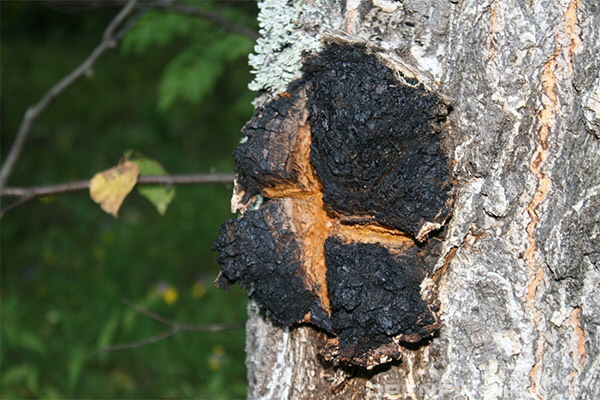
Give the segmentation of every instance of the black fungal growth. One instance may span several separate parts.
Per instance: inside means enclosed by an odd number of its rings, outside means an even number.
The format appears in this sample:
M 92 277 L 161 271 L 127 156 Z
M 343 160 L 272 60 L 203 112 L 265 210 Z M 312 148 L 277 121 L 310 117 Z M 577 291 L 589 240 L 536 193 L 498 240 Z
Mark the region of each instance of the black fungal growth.
M 256 195 L 262 194 L 266 201 L 256 210 L 247 211 L 239 218 L 225 223 L 212 247 L 219 252 L 217 261 L 223 266 L 215 285 L 225 290 L 235 283 L 245 287 L 272 319 L 286 326 L 307 322 L 326 330 L 330 341 L 320 350 L 324 360 L 335 363 L 341 362 L 369 368 L 402 357 L 401 342 L 416 343 L 437 331 L 440 325 L 427 302 L 434 303 L 432 291 L 426 302 L 421 296 L 421 283 L 439 259 L 444 222 L 450 217 L 452 202 L 452 184 L 450 162 L 443 145 L 448 109 L 444 103 L 415 80 L 397 76 L 363 46 L 329 43 L 323 51 L 309 57 L 304 64 L 304 76 L 257 109 L 243 130 L 245 139 L 234 154 L 237 174 L 233 205 L 246 211 Z
M 371 221 L 406 232 L 415 238 L 425 222 L 443 223 L 450 213 L 450 194 L 451 188 L 449 163 L 440 146 L 439 126 L 447 114 L 447 109 L 436 96 L 419 85 L 414 87 L 402 84 L 395 78 L 391 70 L 380 64 L 376 58 L 359 48 L 332 44 L 323 52 L 309 59 L 303 68 L 312 82 L 309 106 L 312 135 L 311 159 L 324 187 L 324 202 L 330 210 L 349 217 L 354 222 Z
M 301 255 L 296 232 L 285 209 L 285 201 L 272 200 L 258 210 L 247 211 L 241 219 L 228 221 L 221 226 L 220 234 L 213 244 L 213 250 L 219 251 L 217 260 L 222 266 L 221 272 L 215 283 L 220 289 L 227 289 L 236 282 L 247 289 L 256 299 L 266 311 L 268 316 L 287 326 L 297 323 L 310 311 L 314 314 L 317 324 L 325 328 L 330 327 L 329 316 L 324 312 L 316 295 L 306 288 L 301 276 Z
M 430 335 L 436 327 L 436 320 L 421 296 L 420 287 L 424 274 L 416 254 L 393 255 L 385 248 L 378 244 L 351 243 L 347 245 L 333 236 L 325 241 L 325 254 L 327 265 L 327 278 L 334 330 L 339 338 L 339 351 L 342 359 L 350 360 L 381 346 L 390 343 L 392 337 L 397 337 L 401 340 L 415 342 Z
M 294 162 L 294 151 L 298 135 L 298 126 L 304 123 L 309 115 L 306 109 L 306 83 L 297 80 L 289 86 L 286 96 L 280 96 L 257 109 L 253 117 L 242 129 L 245 139 L 234 153 L 235 167 L 238 183 L 245 193 L 241 203 L 246 203 L 254 196 L 260 193 L 262 188 L 270 188 L 283 184 L 292 184 L 298 181 L 303 172 Z

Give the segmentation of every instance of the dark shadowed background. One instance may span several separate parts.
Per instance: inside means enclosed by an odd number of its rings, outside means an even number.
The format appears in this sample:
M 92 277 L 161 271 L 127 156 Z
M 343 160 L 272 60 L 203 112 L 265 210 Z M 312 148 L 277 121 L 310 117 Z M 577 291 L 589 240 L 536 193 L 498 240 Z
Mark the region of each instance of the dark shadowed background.
M 217 333 L 182 332 L 159 342 L 136 349 L 107 352 L 101 350 L 114 343 L 142 340 L 168 328 L 123 304 L 125 298 L 177 322 L 195 324 L 244 322 L 246 297 L 237 287 L 227 294 L 211 286 L 219 270 L 210 247 L 221 223 L 232 216 L 228 208 L 232 188 L 225 185 L 176 187 L 176 197 L 163 218 L 145 198 L 133 191 L 126 199 L 116 219 L 102 211 L 86 191 L 40 198 L 9 212 L 1 220 L 1 394 L 3 398 L 242 398 L 246 394 L 243 329 Z M 115 165 L 127 150 L 134 150 L 161 163 L 169 173 L 232 172 L 232 153 L 240 138 L 239 129 L 251 115 L 253 94 L 246 89 L 251 77 L 246 61 L 254 41 L 241 35 L 229 33 L 203 19 L 160 10 L 146 13 L 115 50 L 111 50 L 96 64 L 91 77 L 78 82 L 52 104 L 34 125 L 8 186 L 46 185 L 84 179 Z M 100 41 L 104 28 L 120 8 L 114 2 L 95 2 L 91 7 L 75 2 L 23 2 L 1 1 L 1 154 L 4 159 L 27 107 L 36 102 L 57 81 L 76 67 Z M 254 2 L 189 2 L 187 3 L 188 5 L 218 12 L 237 24 L 255 29 L 256 6 Z M 3 197 L 3 207 L 12 200 Z

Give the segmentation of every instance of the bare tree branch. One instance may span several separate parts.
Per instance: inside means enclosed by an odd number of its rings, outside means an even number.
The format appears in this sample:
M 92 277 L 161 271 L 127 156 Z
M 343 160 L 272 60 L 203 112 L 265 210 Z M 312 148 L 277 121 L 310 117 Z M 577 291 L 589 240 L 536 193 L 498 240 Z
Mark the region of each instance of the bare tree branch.
M 204 174 L 178 175 L 143 175 L 138 178 L 137 184 L 142 185 L 158 185 L 162 184 L 167 185 L 184 185 L 205 184 L 232 183 L 235 175 L 227 173 L 208 173 Z M 18 197 L 32 195 L 36 197 L 85 190 L 89 188 L 89 180 L 80 180 L 61 184 L 53 185 L 29 187 L 7 187 L 0 196 L 9 196 Z
M 160 11 L 167 12 L 176 13 L 204 19 L 223 28 L 228 31 L 237 33 L 248 37 L 255 41 L 259 36 L 258 32 L 250 28 L 236 24 L 216 12 L 204 10 L 199 8 L 178 3 L 177 0 L 148 0 L 143 2 L 138 7 L 148 4 Z M 45 2 L 52 5 L 57 8 L 66 12 L 80 12 L 89 9 L 96 9 L 102 7 L 109 7 L 122 6 L 123 0 L 107 0 L 97 1 L 89 0 L 85 2 L 76 2 L 64 0 L 45 0 Z
M 175 328 L 171 328 L 164 331 L 159 334 L 142 340 L 131 342 L 120 343 L 106 347 L 100 350 L 107 352 L 129 349 L 135 349 L 147 345 L 152 344 L 169 337 L 181 331 Z
M 29 107 L 25 113 L 20 125 L 15 139 L 9 151 L 0 171 L 0 195 L 5 186 L 22 151 L 26 139 L 30 131 L 32 125 L 37 119 L 57 97 L 84 75 L 89 75 L 95 63 L 106 51 L 115 47 L 118 42 L 132 25 L 128 24 L 123 25 L 136 7 L 137 0 L 129 0 L 117 15 L 113 18 L 104 31 L 102 41 L 80 65 L 56 84 L 41 98 L 37 104 Z M 119 27 L 123 27 L 120 31 L 116 31 Z
M 89 188 L 90 180 L 80 180 L 61 184 L 53 185 L 29 187 L 10 187 L 6 188 L 0 193 L 0 197 L 22 197 L 8 206 L 0 210 L 0 219 L 5 213 L 14 209 L 37 197 L 53 195 L 85 190 Z M 204 174 L 178 175 L 145 175 L 138 178 L 137 185 L 187 185 L 210 184 L 223 184 L 232 183 L 235 177 L 235 174 L 219 173 L 208 173 Z
M 19 199 L 15 201 L 8 206 L 4 208 L 0 209 L 0 218 L 4 216 L 4 214 L 15 209 L 28 202 L 34 199 L 36 197 L 32 195 L 24 195 Z
M 27 197 L 35 197 L 65 193 L 83 190 L 89 188 L 89 180 L 82 180 L 61 184 L 44 186 L 28 187 L 9 187 L 4 189 L 0 196 Z
M 29 107 L 24 115 L 14 140 L 0 170 L 0 196 L 4 193 L 4 189 L 24 146 L 25 142 L 33 124 L 39 117 L 53 102 L 59 96 L 84 75 L 89 75 L 98 59 L 108 50 L 115 47 L 118 43 L 145 12 L 154 7 L 165 11 L 178 13 L 202 18 L 219 25 L 230 31 L 244 35 L 254 39 L 258 38 L 258 33 L 248 28 L 234 24 L 216 13 L 196 8 L 178 4 L 173 4 L 173 0 L 145 1 L 138 5 L 138 0 L 129 0 L 120 11 L 110 22 L 104 32 L 102 41 L 80 65 L 56 84 L 34 105 Z M 18 204 L 10 205 L 9 209 L 15 208 L 29 200 L 21 199 Z M 130 15 L 138 6 L 139 12 L 131 18 Z M 7 208 L 0 212 L 0 218 L 7 210 Z M 72 191 L 71 188 L 63 191 Z M 184 184 L 182 181 L 176 184 Z
M 138 184 L 156 184 L 179 185 L 209 184 L 226 183 L 232 183 L 235 177 L 235 174 L 225 173 L 208 173 L 206 174 L 182 175 L 157 175 L 153 176 L 149 175 L 145 176 L 140 176 L 138 179 Z
M 153 312 L 142 306 L 135 303 L 130 300 L 125 298 L 122 303 L 124 303 L 133 309 L 163 324 L 169 326 L 173 327 L 176 323 L 160 315 Z
M 128 349 L 133 349 L 152 344 L 169 337 L 179 332 L 190 331 L 195 331 L 216 332 L 243 328 L 244 323 L 226 324 L 198 325 L 186 324 L 179 324 L 161 316 L 125 298 L 123 302 L 133 309 L 169 327 L 170 328 L 154 336 L 144 339 L 136 341 L 115 344 L 101 349 L 106 352 Z

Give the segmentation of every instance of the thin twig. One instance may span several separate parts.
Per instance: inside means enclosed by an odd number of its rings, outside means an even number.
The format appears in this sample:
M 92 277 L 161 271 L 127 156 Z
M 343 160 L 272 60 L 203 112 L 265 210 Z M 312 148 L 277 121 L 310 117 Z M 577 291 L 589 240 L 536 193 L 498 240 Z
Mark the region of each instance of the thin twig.
M 181 330 L 175 328 L 171 328 L 156 335 L 142 340 L 137 340 L 134 342 L 129 342 L 113 344 L 112 346 L 103 347 L 102 351 L 112 351 L 132 349 L 136 349 L 140 347 L 155 343 L 174 335 Z
M 128 299 L 124 298 L 122 303 L 124 303 L 133 309 L 163 324 L 169 326 L 173 327 L 176 323 L 157 314 L 140 305 L 137 304 Z
M 195 331 L 216 332 L 243 328 L 244 323 L 226 324 L 198 325 L 186 324 L 179 324 L 161 316 L 125 298 L 123 302 L 133 309 L 171 328 L 158 334 L 145 339 L 129 342 L 119 343 L 105 347 L 101 350 L 107 352 L 128 349 L 133 349 L 158 342 L 179 332 L 190 331 Z
M 243 35 L 253 40 L 260 38 L 258 32 L 246 27 L 233 23 L 219 14 L 198 8 L 177 4 L 172 4 L 170 5 L 159 6 L 156 8 L 164 11 L 202 18 L 208 21 L 223 27 L 225 30 Z
M 205 174 L 177 175 L 143 175 L 138 178 L 137 184 L 144 185 L 182 185 L 232 183 L 235 175 L 227 173 L 207 173 Z M 7 187 L 0 196 L 8 196 L 19 197 L 28 195 L 32 195 L 36 197 L 85 190 L 89 188 L 90 180 L 81 180 L 61 184 L 44 186 L 26 187 Z
M 159 334 L 142 340 L 131 342 L 120 343 L 106 347 L 100 350 L 107 352 L 129 349 L 135 349 L 147 345 L 152 344 L 169 337 L 179 332 L 180 330 L 176 328 L 171 328 L 164 331 Z
M 12 197 L 31 196 L 35 197 L 65 193 L 83 190 L 89 188 L 89 180 L 80 180 L 82 181 L 77 181 L 61 184 L 45 186 L 29 187 L 11 187 L 5 188 L 1 195 L 2 196 L 14 196 Z
M 224 183 L 232 183 L 235 177 L 235 174 L 223 173 L 209 173 L 205 174 L 185 175 L 167 175 L 141 176 L 137 179 L 139 184 L 156 184 L 179 185 L 209 184 Z
M 175 0 L 145 0 L 138 7 L 148 5 L 163 12 L 168 12 L 181 14 L 204 19 L 229 31 L 241 34 L 255 40 L 259 37 L 258 32 L 245 26 L 237 24 L 220 15 L 219 13 L 205 10 L 191 6 L 187 6 L 179 3 Z M 90 0 L 83 2 L 69 3 L 65 4 L 63 0 L 59 1 L 51 0 L 45 0 L 46 3 L 54 4 L 55 8 L 68 12 L 74 8 L 75 12 L 84 10 L 89 8 L 94 9 L 102 7 L 110 7 L 121 6 L 123 2 L 118 0 L 110 1 L 96 1 Z
M 132 25 L 128 23 L 122 30 L 117 32 L 117 29 L 125 22 L 136 7 L 137 0 L 130 0 L 110 22 L 104 32 L 102 41 L 80 65 L 56 84 L 34 105 L 29 107 L 25 113 L 20 125 L 15 139 L 9 151 L 0 171 L 0 194 L 5 186 L 22 151 L 26 139 L 31 129 L 32 125 L 54 100 L 81 77 L 85 75 L 89 75 L 96 61 L 108 50 L 115 47 L 119 39 L 123 37 L 126 32 Z
M 54 195 L 85 190 L 89 189 L 90 180 L 81 180 L 61 184 L 44 186 L 26 187 L 9 187 L 4 189 L 0 194 L 1 197 L 22 197 L 6 207 L 0 210 L 0 219 L 7 212 L 12 210 L 38 197 Z M 206 174 L 176 175 L 145 175 L 138 178 L 137 185 L 187 185 L 210 184 L 225 184 L 233 182 L 235 175 L 224 173 L 208 173 Z
M 33 195 L 29 194 L 23 196 L 6 207 L 0 209 L 0 218 L 4 216 L 4 214 L 15 209 L 28 202 L 34 199 L 36 197 Z

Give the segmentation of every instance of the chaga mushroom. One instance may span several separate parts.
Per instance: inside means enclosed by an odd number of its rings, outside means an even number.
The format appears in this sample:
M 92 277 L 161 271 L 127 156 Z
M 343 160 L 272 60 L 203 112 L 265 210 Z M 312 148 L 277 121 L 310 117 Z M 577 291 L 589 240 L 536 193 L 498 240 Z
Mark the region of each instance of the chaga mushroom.
M 312 135 L 311 160 L 323 185 L 325 203 L 328 210 L 340 214 L 342 219 L 349 222 L 375 222 L 405 232 L 422 241 L 429 231 L 439 228 L 449 216 L 452 199 L 449 160 L 442 150 L 440 129 L 449 109 L 433 94 L 425 90 L 422 85 L 409 85 L 400 83 L 389 69 L 357 47 L 331 45 L 322 53 L 308 59 L 304 69 L 312 83 L 309 106 Z
M 449 160 L 443 146 L 448 108 L 438 97 L 416 82 L 396 75 L 364 47 L 331 43 L 321 52 L 306 59 L 303 77 L 289 86 L 285 94 L 276 96 L 258 108 L 243 130 L 245 136 L 235 155 L 237 179 L 234 190 L 233 208 L 244 213 L 237 219 L 226 222 L 214 244 L 222 269 L 215 285 L 225 289 L 235 282 L 248 289 L 269 317 L 286 326 L 307 322 L 325 331 L 331 339 L 321 352 L 326 360 L 370 368 L 401 357 L 401 344 L 407 342 L 415 343 L 433 335 L 439 328 L 439 322 L 429 303 L 421 297 L 421 284 L 439 258 L 440 229 L 452 213 L 452 181 Z M 259 195 L 265 200 L 260 206 Z
M 234 283 L 238 283 L 256 298 L 268 315 L 281 324 L 290 326 L 299 322 L 309 322 L 330 332 L 332 331 L 328 307 L 322 299 L 321 285 L 314 279 L 325 278 L 313 272 L 303 249 L 303 235 L 298 228 L 302 226 L 297 221 L 294 207 L 295 199 L 286 198 L 269 201 L 259 209 L 247 211 L 242 218 L 231 220 L 222 225 L 219 236 L 213 244 L 213 249 L 219 252 L 217 260 L 223 267 L 214 285 L 222 289 L 228 289 Z
M 439 327 L 439 323 L 420 294 L 420 286 L 425 274 L 415 246 L 400 254 L 394 254 L 387 248 L 379 244 L 346 243 L 338 237 L 329 237 L 325 242 L 325 254 L 327 266 L 327 285 L 331 307 L 334 330 L 339 339 L 339 356 L 342 361 L 365 366 L 377 364 L 397 358 L 398 350 L 393 348 L 401 342 L 417 342 L 432 335 Z
M 234 153 L 236 180 L 234 197 L 237 208 L 245 211 L 256 195 L 260 194 L 266 197 L 279 196 L 285 187 L 289 193 L 298 194 L 307 192 L 311 183 L 306 154 L 309 150 L 308 144 L 310 140 L 309 128 L 306 126 L 308 117 L 307 103 L 308 99 L 308 86 L 306 82 L 298 81 L 290 85 L 285 96 L 279 96 L 258 109 L 252 118 L 242 129 L 244 137 L 238 148 Z

